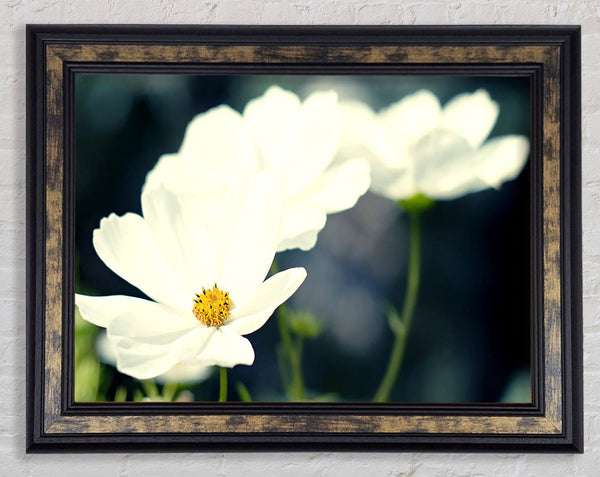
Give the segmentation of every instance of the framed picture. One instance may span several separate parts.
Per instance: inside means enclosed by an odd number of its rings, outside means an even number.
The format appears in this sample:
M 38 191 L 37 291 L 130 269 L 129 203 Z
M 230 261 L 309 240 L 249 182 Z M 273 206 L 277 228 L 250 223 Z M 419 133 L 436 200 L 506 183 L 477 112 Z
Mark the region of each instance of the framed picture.
M 582 452 L 581 208 L 580 203 L 580 28 L 575 26 L 335 27 L 164 26 L 27 26 L 27 226 L 28 233 L 27 452 L 113 451 L 331 450 L 519 451 Z

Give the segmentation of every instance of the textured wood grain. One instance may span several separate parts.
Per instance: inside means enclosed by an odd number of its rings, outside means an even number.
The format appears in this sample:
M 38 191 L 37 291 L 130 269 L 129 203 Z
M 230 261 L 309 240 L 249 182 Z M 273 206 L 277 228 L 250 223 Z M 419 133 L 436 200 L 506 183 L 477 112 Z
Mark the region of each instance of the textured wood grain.
M 466 63 L 475 64 L 498 63 L 543 63 L 550 53 L 556 47 L 548 46 L 383 46 L 374 47 L 314 46 L 215 46 L 193 45 L 54 45 L 49 48 L 65 61 L 131 63 L 194 63 L 209 64 L 246 63 L 250 64 L 267 63 L 297 64 L 303 62 L 309 63 L 344 64 L 358 65 L 363 64 L 449 64 Z
M 46 257 L 44 365 L 45 386 L 44 397 L 44 431 L 47 435 L 91 433 L 212 433 L 219 432 L 242 433 L 268 432 L 365 433 L 520 434 L 556 435 L 562 433 L 562 403 L 563 395 L 561 343 L 560 226 L 560 49 L 555 46 L 381 46 L 374 47 L 322 46 L 259 46 L 57 44 L 48 46 L 46 52 L 47 96 L 46 155 Z M 357 67 L 377 64 L 402 66 L 407 64 L 436 65 L 543 64 L 543 225 L 544 351 L 543 362 L 546 375 L 544 393 L 545 416 L 520 416 L 334 415 L 289 414 L 285 415 L 209 415 L 64 416 L 61 410 L 63 356 L 62 347 L 64 234 L 63 226 L 64 130 L 63 66 L 70 61 L 111 64 L 140 63 L 223 65 L 228 64 L 351 64 Z
M 308 432 L 341 434 L 358 432 L 387 434 L 394 433 L 422 433 L 453 434 L 457 433 L 494 434 L 557 434 L 557 429 L 546 417 L 454 416 L 412 416 L 316 415 L 289 414 L 285 415 L 199 415 L 116 416 L 63 416 L 46 431 L 52 433 L 211 433 L 227 432 L 240 433 L 285 432 Z
M 63 280 L 64 242 L 63 217 L 64 143 L 63 136 L 64 131 L 63 120 L 64 116 L 63 99 L 63 61 L 49 49 L 46 56 L 47 81 L 46 96 L 46 161 L 45 168 L 46 198 L 46 233 L 45 238 L 46 252 L 45 315 L 45 383 L 44 387 L 45 397 L 44 413 L 48 422 L 54 421 L 61 412 L 61 390 L 62 352 Z
M 562 317 L 561 298 L 561 277 L 560 166 L 561 155 L 560 132 L 560 51 L 556 50 L 548 55 L 544 68 L 544 81 L 543 103 L 544 107 L 543 128 L 543 243 L 544 295 L 544 347 L 545 390 L 546 416 L 562 431 L 562 364 L 561 347 Z

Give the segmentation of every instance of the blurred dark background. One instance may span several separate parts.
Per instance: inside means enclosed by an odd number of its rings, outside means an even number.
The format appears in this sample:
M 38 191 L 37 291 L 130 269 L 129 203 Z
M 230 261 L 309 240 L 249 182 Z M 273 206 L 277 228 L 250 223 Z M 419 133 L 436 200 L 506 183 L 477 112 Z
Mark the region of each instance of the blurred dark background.
M 530 402 L 529 239 L 529 164 L 517 180 L 504 183 L 499 191 L 489 190 L 438 203 L 422 216 L 422 269 L 420 294 L 401 372 L 391 401 L 414 402 Z M 187 123 L 196 115 L 224 102 L 241 112 L 248 100 L 260 96 L 273 83 L 295 92 L 303 99 L 315 90 L 334 88 L 342 98 L 362 99 L 378 110 L 422 88 L 433 90 L 443 104 L 456 95 L 484 87 L 500 106 L 500 115 L 490 137 L 506 134 L 530 135 L 530 87 L 528 78 L 421 76 L 266 76 L 146 75 L 77 75 L 75 91 L 76 145 L 76 216 L 77 292 L 99 295 L 121 294 L 144 296 L 135 288 L 114 274 L 97 256 L 92 246 L 92 232 L 109 213 L 141 212 L 140 193 L 146 176 L 161 154 L 178 151 Z M 401 310 L 405 287 L 408 237 L 406 217 L 392 201 L 367 193 L 352 210 L 330 216 L 315 248 L 309 252 L 291 251 L 278 254 L 279 267 L 304 266 L 309 277 L 288 303 L 295 309 L 309 310 L 323 321 L 324 330 L 317 339 L 306 342 L 303 363 L 308 393 L 332 393 L 338 401 L 370 401 L 383 374 L 393 340 L 384 312 L 389 303 Z M 230 373 L 230 382 L 243 381 L 255 400 L 283 400 L 274 348 L 279 336 L 274 318 L 250 337 L 257 356 L 253 367 L 237 366 Z M 108 366 L 103 366 L 105 398 L 110 400 L 117 384 L 135 385 Z M 197 400 L 215 400 L 218 390 L 217 376 L 191 388 Z

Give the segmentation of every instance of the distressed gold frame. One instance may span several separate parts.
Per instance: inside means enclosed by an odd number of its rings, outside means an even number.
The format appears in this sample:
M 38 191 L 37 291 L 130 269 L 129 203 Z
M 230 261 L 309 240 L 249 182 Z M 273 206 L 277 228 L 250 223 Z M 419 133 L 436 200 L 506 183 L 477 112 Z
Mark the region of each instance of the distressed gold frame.
M 581 396 L 581 323 L 579 166 L 579 27 L 341 27 L 301 28 L 253 27 L 118 27 L 28 26 L 28 451 L 81 449 L 90 450 L 271 449 L 382 449 L 547 450 L 577 452 L 582 451 Z M 531 405 L 469 405 L 367 404 L 363 405 L 253 404 L 75 404 L 72 393 L 72 318 L 73 314 L 72 251 L 73 192 L 72 97 L 73 75 L 86 68 L 101 71 L 133 71 L 218 68 L 222 71 L 287 71 L 291 69 L 348 71 L 424 71 L 436 74 L 462 74 L 475 70 L 485 74 L 525 75 L 531 77 L 533 122 L 532 127 L 532 342 L 533 397 Z

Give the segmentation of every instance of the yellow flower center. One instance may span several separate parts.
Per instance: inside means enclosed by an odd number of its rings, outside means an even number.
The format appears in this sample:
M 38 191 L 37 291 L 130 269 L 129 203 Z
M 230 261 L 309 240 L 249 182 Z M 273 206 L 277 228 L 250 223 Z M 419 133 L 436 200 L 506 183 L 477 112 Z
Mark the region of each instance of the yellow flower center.
M 233 305 L 228 292 L 220 290 L 215 282 L 213 289 L 206 289 L 202 286 L 202 294 L 196 293 L 192 310 L 196 318 L 202 323 L 207 326 L 220 327 L 231 315 L 230 310 Z

